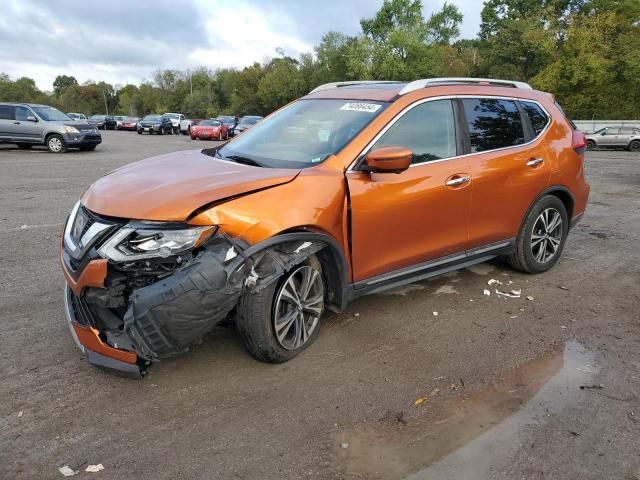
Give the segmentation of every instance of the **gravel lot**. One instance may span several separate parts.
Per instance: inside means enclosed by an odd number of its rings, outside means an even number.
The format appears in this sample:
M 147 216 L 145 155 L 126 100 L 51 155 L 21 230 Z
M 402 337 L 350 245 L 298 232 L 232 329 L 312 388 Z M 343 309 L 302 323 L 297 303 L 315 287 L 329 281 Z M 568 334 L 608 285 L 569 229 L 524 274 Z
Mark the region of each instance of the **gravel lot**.
M 64 319 L 62 293 L 63 278 L 56 256 L 62 223 L 76 199 L 92 181 L 116 167 L 155 154 L 197 147 L 186 136 L 140 137 L 133 132 L 106 132 L 97 151 L 52 155 L 43 150 L 22 151 L 0 144 L 0 427 L 0 477 L 15 479 L 63 479 L 57 468 L 67 465 L 81 471 L 76 478 L 194 479 L 401 478 L 468 478 L 639 479 L 640 471 L 640 155 L 627 152 L 589 152 L 586 163 L 592 190 L 588 214 L 569 236 L 563 258 L 551 272 L 533 277 L 515 272 L 495 261 L 388 293 L 361 298 L 343 314 L 327 317 L 318 341 L 298 358 L 284 365 L 264 365 L 247 356 L 233 330 L 221 328 L 186 355 L 154 366 L 144 380 L 136 381 L 115 376 L 86 364 L 73 344 Z M 524 291 L 521 300 L 482 295 L 491 277 Z M 101 463 L 106 469 L 98 474 L 84 473 L 86 465 Z

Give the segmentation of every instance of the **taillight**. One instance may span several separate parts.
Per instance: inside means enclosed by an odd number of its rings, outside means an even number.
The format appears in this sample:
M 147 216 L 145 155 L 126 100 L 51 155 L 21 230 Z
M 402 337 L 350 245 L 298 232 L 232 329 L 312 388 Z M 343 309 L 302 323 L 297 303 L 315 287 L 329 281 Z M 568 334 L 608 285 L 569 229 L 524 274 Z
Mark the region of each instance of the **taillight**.
M 586 150 L 587 143 L 585 134 L 582 132 L 574 129 L 572 137 L 572 147 L 576 153 L 581 154 Z

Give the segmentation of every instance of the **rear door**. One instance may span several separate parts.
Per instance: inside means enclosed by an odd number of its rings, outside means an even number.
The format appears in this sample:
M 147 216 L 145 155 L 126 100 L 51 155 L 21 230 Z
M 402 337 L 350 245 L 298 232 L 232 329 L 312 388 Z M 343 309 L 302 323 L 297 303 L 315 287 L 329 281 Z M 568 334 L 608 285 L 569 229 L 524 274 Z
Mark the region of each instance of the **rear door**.
M 467 243 L 467 225 L 471 196 L 471 179 L 468 173 L 468 158 L 456 156 L 462 152 L 457 140 L 453 101 L 448 99 L 422 102 L 410 108 L 376 138 L 366 151 L 384 146 L 397 146 L 411 149 L 414 155 L 414 162 L 409 169 L 401 173 L 372 173 L 354 170 L 346 173 L 350 197 L 352 259 L 354 282 L 440 257 L 464 251 Z
M 13 106 L 9 105 L 0 105 L 0 140 L 9 140 L 12 138 L 13 116 Z
M 469 158 L 471 175 L 473 179 L 471 210 L 469 225 L 469 249 L 487 246 L 500 246 L 516 236 L 525 214 L 535 197 L 548 185 L 551 169 L 554 162 L 542 141 L 550 119 L 542 107 L 537 102 L 520 102 L 511 98 L 465 98 L 461 100 L 465 115 L 471 150 Z

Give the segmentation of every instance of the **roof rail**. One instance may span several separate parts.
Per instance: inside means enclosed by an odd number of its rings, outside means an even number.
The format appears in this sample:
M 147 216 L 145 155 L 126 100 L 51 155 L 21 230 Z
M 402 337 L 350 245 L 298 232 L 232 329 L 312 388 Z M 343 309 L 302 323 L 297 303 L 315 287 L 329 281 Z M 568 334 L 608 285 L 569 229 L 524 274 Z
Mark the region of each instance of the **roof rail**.
M 504 86 L 523 89 L 533 89 L 528 83 L 518 81 L 497 79 L 479 78 L 455 77 L 445 77 L 443 78 L 432 78 L 416 80 L 409 83 L 400 90 L 399 95 L 401 95 L 423 88 L 430 86 L 435 86 L 449 84 L 483 84 L 495 86 Z
M 396 81 L 359 80 L 361 81 L 346 81 L 334 82 L 323 84 L 319 86 L 312 90 L 309 94 L 325 90 L 355 85 L 369 85 L 382 84 L 403 83 L 403 82 Z

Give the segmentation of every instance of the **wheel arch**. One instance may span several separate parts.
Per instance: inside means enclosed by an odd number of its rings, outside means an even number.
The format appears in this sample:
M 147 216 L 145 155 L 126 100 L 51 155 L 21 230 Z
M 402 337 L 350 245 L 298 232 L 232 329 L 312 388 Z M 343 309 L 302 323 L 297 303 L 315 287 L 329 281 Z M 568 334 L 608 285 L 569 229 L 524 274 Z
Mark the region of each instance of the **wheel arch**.
M 522 220 L 520 228 L 521 228 L 529 214 L 540 199 L 547 195 L 555 196 L 561 200 L 565 207 L 569 221 L 570 227 L 573 216 L 573 211 L 575 203 L 573 196 L 568 188 L 562 185 L 554 185 L 546 188 L 538 194 L 530 204 Z

